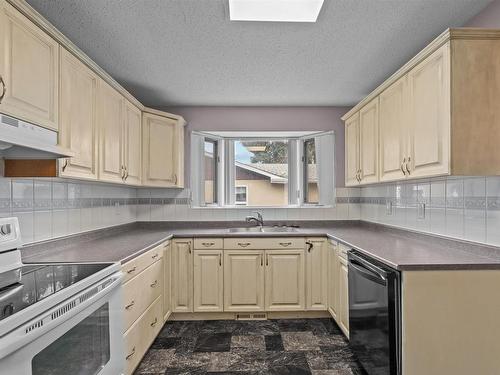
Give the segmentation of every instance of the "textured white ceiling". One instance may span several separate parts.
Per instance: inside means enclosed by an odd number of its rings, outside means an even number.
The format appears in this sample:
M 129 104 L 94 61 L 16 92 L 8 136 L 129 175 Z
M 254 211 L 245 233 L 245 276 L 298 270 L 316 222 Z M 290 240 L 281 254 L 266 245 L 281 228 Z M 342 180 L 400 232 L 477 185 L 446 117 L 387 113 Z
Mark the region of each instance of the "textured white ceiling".
M 361 99 L 446 28 L 460 26 L 486 6 L 491 0 L 326 0 L 316 23 L 281 23 L 229 22 L 227 0 L 27 0 L 30 4 L 50 21 L 143 103 L 155 107 L 178 105 L 286 105 L 300 106 L 321 105 L 352 105 Z

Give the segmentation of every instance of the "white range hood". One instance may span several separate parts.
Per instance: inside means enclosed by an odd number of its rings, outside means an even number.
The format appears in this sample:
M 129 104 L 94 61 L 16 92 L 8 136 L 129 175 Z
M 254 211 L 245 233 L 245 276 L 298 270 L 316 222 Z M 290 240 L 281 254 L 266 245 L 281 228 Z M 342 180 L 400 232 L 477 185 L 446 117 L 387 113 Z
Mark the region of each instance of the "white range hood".
M 58 145 L 57 142 L 57 132 L 4 115 L 0 114 L 0 158 L 9 159 L 55 159 L 75 156 L 71 151 Z

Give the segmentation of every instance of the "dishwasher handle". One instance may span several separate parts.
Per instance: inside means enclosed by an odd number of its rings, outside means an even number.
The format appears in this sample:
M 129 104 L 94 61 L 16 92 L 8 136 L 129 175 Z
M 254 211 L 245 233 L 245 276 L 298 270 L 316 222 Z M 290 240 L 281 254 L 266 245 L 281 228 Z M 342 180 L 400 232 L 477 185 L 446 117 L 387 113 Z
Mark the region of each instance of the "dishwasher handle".
M 387 284 L 388 273 L 386 271 L 374 264 L 352 252 L 349 252 L 349 265 L 357 271 L 375 281 L 379 281 L 380 283 Z

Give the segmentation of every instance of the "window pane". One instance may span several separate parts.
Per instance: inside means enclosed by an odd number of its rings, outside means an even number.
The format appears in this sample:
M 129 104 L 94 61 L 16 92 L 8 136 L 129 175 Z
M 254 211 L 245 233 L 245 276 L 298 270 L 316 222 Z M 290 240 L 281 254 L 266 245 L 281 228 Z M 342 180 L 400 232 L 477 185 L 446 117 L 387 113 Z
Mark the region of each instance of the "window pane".
M 236 204 L 243 199 L 244 194 L 248 206 L 288 206 L 288 140 L 239 140 L 234 142 L 235 162 L 235 200 Z
M 206 139 L 204 149 L 205 147 L 205 179 L 204 183 L 205 199 L 205 204 L 213 204 L 217 203 L 217 145 L 216 141 Z
M 245 186 L 236 186 L 235 189 L 236 190 L 235 195 L 236 193 L 235 200 L 235 204 L 238 205 L 246 205 L 248 204 L 247 197 L 247 187 Z
M 304 199 L 306 203 L 319 203 L 318 184 L 317 168 L 316 157 L 316 151 L 314 139 L 304 141 Z

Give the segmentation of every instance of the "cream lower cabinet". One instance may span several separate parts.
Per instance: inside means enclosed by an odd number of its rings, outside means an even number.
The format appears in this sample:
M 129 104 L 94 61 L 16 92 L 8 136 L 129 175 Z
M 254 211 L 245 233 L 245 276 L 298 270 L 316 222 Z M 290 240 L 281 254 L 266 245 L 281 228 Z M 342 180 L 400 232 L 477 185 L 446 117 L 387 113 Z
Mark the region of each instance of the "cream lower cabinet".
M 158 334 L 163 324 L 163 317 L 164 269 L 163 258 L 165 245 L 160 245 L 126 263 L 121 267 L 124 275 L 123 286 L 124 341 L 125 345 L 124 362 L 126 375 L 132 374 L 151 344 Z
M 172 312 L 181 312 L 186 313 L 193 312 L 193 239 L 179 239 L 171 241 L 172 247 L 171 280 L 171 298 Z
M 328 296 L 327 292 L 328 286 L 328 273 L 327 250 L 327 242 L 325 238 L 306 238 L 306 310 L 327 310 Z
M 265 294 L 264 250 L 224 250 L 224 311 L 242 312 L 257 311 L 265 311 Z
M 341 329 L 348 338 L 349 336 L 349 306 L 348 283 L 348 269 L 347 260 L 344 254 L 340 251 L 339 258 L 339 272 L 338 277 L 339 289 L 339 306 L 337 323 L 338 323 Z
M 98 176 L 98 132 L 96 120 L 97 85 L 98 79 L 96 74 L 70 53 L 61 47 L 60 52 L 60 100 L 59 107 L 60 111 L 59 118 L 59 144 L 75 153 L 75 157 L 59 161 L 59 176 L 65 177 L 91 179 L 96 180 Z
M 143 113 L 143 134 L 142 138 L 143 142 L 143 184 L 148 186 L 165 187 L 184 187 L 184 121 L 180 119 L 160 115 L 158 111 L 151 113 L 147 111 Z
M 338 244 L 332 240 L 328 240 L 327 246 L 328 276 L 328 310 L 333 319 L 336 320 L 338 319 L 339 300 L 339 262 L 337 252 L 337 248 Z
M 171 265 L 172 261 L 172 246 L 170 241 L 164 245 L 163 263 L 164 267 L 164 291 L 163 298 L 164 296 L 163 303 L 163 320 L 166 321 L 170 316 L 172 312 L 171 295 L 171 273 L 172 269 Z
M 265 250 L 265 262 L 266 266 L 265 273 L 265 307 L 266 311 L 299 311 L 305 309 L 305 253 L 304 249 L 293 249 L 289 250 Z
M 59 66 L 59 44 L 6 1 L 0 0 L 0 112 L 30 122 L 52 129 L 58 130 Z
M 224 278 L 223 259 L 223 250 L 194 250 L 194 312 L 223 312 L 223 295 L 224 286 L 223 282 Z

